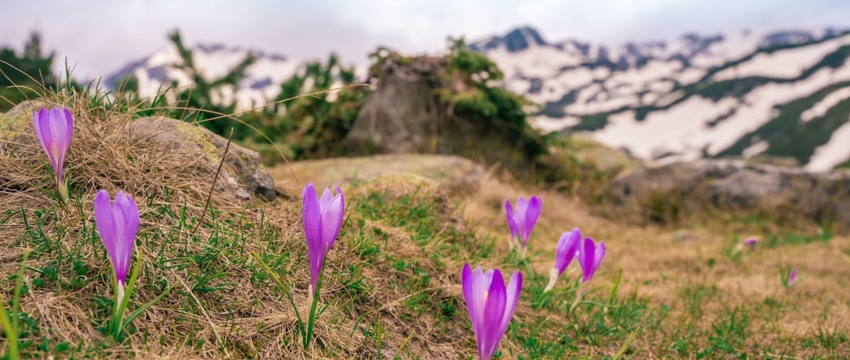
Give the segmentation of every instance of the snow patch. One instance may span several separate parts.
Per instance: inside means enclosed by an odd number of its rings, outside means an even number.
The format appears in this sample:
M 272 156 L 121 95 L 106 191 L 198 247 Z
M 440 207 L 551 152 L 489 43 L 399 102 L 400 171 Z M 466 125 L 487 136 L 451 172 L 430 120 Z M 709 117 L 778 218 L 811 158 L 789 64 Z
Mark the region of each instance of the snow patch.
M 796 48 L 781 50 L 770 54 L 766 53 L 759 53 L 749 60 L 741 64 L 724 70 L 714 75 L 715 81 L 720 81 L 746 77 L 759 76 L 773 78 L 794 78 L 799 76 L 806 70 L 812 67 L 827 55 L 835 51 L 840 47 L 848 43 L 850 36 L 844 36 L 817 44 L 807 46 L 803 48 Z
M 743 150 L 742 154 L 744 158 L 750 158 L 761 153 L 765 151 L 769 148 L 769 143 L 766 141 L 761 141 L 757 143 L 750 146 Z
M 844 87 L 830 93 L 817 103 L 811 108 L 803 112 L 800 117 L 801 121 L 808 122 L 816 118 L 824 116 L 828 110 L 850 97 L 850 87 Z
M 567 116 L 563 118 L 554 118 L 546 116 L 538 116 L 531 119 L 530 124 L 532 127 L 544 134 L 562 130 L 579 124 L 581 120 L 581 118 L 574 116 Z
M 833 132 L 828 142 L 820 146 L 816 149 L 809 162 L 805 165 L 806 170 L 818 172 L 823 172 L 831 170 L 836 166 L 850 159 L 850 121 L 848 121 Z

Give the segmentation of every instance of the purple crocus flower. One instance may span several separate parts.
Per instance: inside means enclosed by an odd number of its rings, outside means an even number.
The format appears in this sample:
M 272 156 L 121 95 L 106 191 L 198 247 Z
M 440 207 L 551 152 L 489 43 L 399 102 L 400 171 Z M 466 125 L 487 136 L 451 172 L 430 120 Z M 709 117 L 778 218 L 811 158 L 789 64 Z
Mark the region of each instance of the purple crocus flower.
M 743 241 L 742 245 L 749 247 L 752 252 L 753 249 L 754 251 L 756 246 L 759 241 L 759 239 L 754 237 L 752 237 Z
M 554 268 L 558 271 L 558 276 L 562 275 L 574 257 L 580 246 L 582 236 L 579 228 L 576 228 L 569 232 L 563 232 L 559 240 L 556 250 L 556 256 Z
M 540 198 L 532 195 L 528 201 L 524 197 L 520 196 L 516 203 L 516 208 L 514 209 L 509 201 L 505 201 L 505 208 L 507 217 L 507 221 L 512 235 L 512 239 L 519 239 L 523 250 L 527 246 L 533 230 L 538 220 L 542 210 L 542 202 Z
M 792 269 L 792 270 L 789 275 L 788 282 L 788 286 L 793 286 L 796 280 L 797 276 L 797 270 L 796 268 Z
M 58 107 L 51 110 L 47 110 L 43 108 L 33 113 L 33 122 L 36 135 L 47 155 L 55 176 L 60 193 L 64 200 L 69 198 L 63 170 L 64 162 L 69 149 L 73 133 L 73 118 L 70 112 L 67 108 L 60 108 Z
M 325 189 L 320 199 L 313 185 L 309 182 L 303 190 L 303 222 L 305 237 L 307 242 L 311 276 L 311 295 L 315 294 L 323 266 L 325 255 L 332 247 L 340 231 L 343 220 L 344 210 L 344 197 L 340 188 L 336 187 L 337 195 L 333 196 L 330 189 Z
M 569 232 L 563 232 L 559 240 L 556 250 L 556 255 L 554 267 L 550 271 L 550 280 L 543 292 L 547 292 L 554 287 L 558 279 L 564 272 L 575 256 L 581 243 L 581 233 L 578 227 L 575 229 Z
M 100 190 L 97 194 L 94 201 L 94 209 L 96 228 L 107 251 L 108 256 L 113 267 L 116 280 L 118 284 L 119 300 L 123 295 L 123 291 L 126 283 L 136 235 L 138 230 L 140 220 L 138 208 L 134 200 L 123 192 L 119 191 L 116 196 L 114 202 L 110 202 L 110 194 L 105 190 Z
M 605 255 L 606 249 L 604 244 L 601 240 L 597 246 L 592 238 L 586 238 L 579 246 L 577 257 L 579 264 L 582 269 L 583 275 L 582 282 L 585 283 L 592 279 Z
M 506 288 L 501 272 L 497 269 L 483 272 L 480 266 L 473 272 L 469 264 L 465 264 L 462 274 L 462 286 L 465 300 L 470 316 L 478 347 L 479 359 L 488 360 L 492 357 L 509 324 L 517 304 L 522 286 L 522 276 L 520 272 L 514 272 Z

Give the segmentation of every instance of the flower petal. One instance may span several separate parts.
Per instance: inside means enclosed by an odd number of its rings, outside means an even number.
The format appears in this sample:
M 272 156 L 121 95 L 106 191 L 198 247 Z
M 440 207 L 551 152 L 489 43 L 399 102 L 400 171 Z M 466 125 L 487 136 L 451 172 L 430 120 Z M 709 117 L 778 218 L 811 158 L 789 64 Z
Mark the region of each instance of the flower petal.
M 606 248 L 604 242 L 600 241 L 596 248 L 596 251 L 594 259 L 594 274 L 599 267 L 606 253 Z
M 318 280 L 320 275 L 326 249 L 323 239 L 322 228 L 321 210 L 318 196 L 312 184 L 308 183 L 305 187 L 302 194 L 302 207 L 303 227 L 305 238 L 308 248 L 308 256 L 310 264 L 311 276 L 311 282 L 313 291 L 317 291 Z
M 344 217 L 344 198 L 341 189 L 337 187 L 337 195 L 327 200 L 327 203 L 322 205 L 322 232 L 323 240 L 327 245 L 327 249 L 330 250 L 339 234 Z M 330 194 L 330 191 L 326 189 L 324 194 Z M 323 194 L 322 201 L 324 201 L 325 195 Z
M 579 248 L 579 263 L 582 269 L 583 275 L 583 282 L 587 282 L 592 278 L 594 270 L 593 267 L 593 263 L 595 256 L 595 250 L 596 250 L 594 242 L 592 238 L 586 238 L 583 243 Z
M 486 297 L 493 279 L 493 270 L 483 271 L 481 267 L 477 266 L 473 273 L 473 290 L 475 295 L 476 307 L 476 320 L 478 323 L 478 327 L 481 328 L 485 325 L 484 311 L 486 303 Z
M 322 193 L 322 194 L 319 200 L 320 206 L 323 210 L 328 207 L 333 197 L 333 195 L 328 187 Z
M 53 135 L 50 128 L 50 112 L 42 107 L 38 112 L 34 113 L 34 128 L 39 141 L 48 157 L 48 161 L 53 169 L 55 176 L 56 168 L 56 157 L 53 151 L 52 152 L 54 142 Z
M 571 231 L 562 233 L 561 237 L 557 246 L 555 264 L 554 268 L 558 271 L 558 275 L 561 276 L 576 255 L 578 248 L 581 243 L 581 233 L 578 227 Z
M 96 228 L 106 249 L 111 262 L 116 251 L 115 247 L 117 242 L 116 240 L 118 237 L 115 232 L 116 228 L 109 195 L 106 190 L 100 190 L 97 194 L 94 200 L 94 211 Z
M 478 319 L 476 316 L 478 313 L 475 290 L 474 292 L 474 283 L 475 281 L 473 273 L 468 263 L 464 265 L 462 273 L 462 287 L 465 301 L 469 314 L 474 333 L 477 335 L 478 331 Z
M 504 280 L 500 272 L 497 268 L 493 273 L 491 283 L 487 293 L 484 314 L 484 328 L 479 337 L 479 356 L 483 359 L 489 359 L 494 353 L 501 339 L 500 327 L 505 313 L 507 295 Z
M 524 223 L 523 230 L 523 246 L 527 245 L 536 224 L 542 211 L 542 202 L 540 198 L 536 196 L 532 196 L 529 201 L 525 212 L 524 213 L 524 218 L 520 221 Z
M 125 281 L 129 270 L 135 239 L 139 225 L 139 214 L 137 206 L 134 200 L 122 191 L 119 191 L 112 206 L 113 218 L 115 221 L 117 239 L 116 241 L 115 252 L 113 262 L 117 276 L 119 280 Z
M 65 155 L 67 155 L 67 151 L 69 150 L 74 131 L 74 122 L 73 117 L 69 109 L 65 108 L 64 107 L 64 111 L 63 115 L 65 123 L 65 129 L 66 127 L 64 142 L 63 146 L 65 150 Z
M 518 226 L 515 220 L 513 208 L 510 201 L 505 201 L 505 206 L 507 221 L 512 238 L 517 238 L 519 234 Z
M 42 129 L 42 119 L 46 118 L 46 111 L 43 107 L 38 111 L 33 112 L 33 120 L 34 130 L 38 139 L 45 151 L 47 151 L 47 148 L 45 144 L 46 136 L 48 136 Z
M 519 299 L 522 287 L 522 276 L 521 272 L 517 271 L 513 273 L 506 290 L 506 306 L 500 327 L 500 339 L 504 334 L 509 324 Z

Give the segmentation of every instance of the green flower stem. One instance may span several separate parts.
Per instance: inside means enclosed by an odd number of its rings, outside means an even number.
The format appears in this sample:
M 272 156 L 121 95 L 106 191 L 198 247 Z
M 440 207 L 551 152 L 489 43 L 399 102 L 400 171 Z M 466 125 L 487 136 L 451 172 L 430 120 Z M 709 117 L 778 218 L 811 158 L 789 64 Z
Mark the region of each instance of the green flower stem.
M 70 199 L 69 192 L 67 181 L 67 179 L 66 178 L 66 183 L 63 183 L 59 182 L 58 177 L 56 180 L 59 194 L 62 200 L 66 202 Z
M 309 347 L 312 337 L 313 329 L 316 317 L 316 312 L 318 303 L 318 299 L 320 291 L 322 285 L 322 281 L 324 272 L 324 268 L 323 266 L 320 272 L 320 276 L 317 283 L 317 287 L 312 295 L 312 302 L 310 310 L 310 314 L 308 320 L 307 333 L 305 337 L 305 341 L 304 346 L 305 350 Z
M 123 316 L 127 306 L 129 299 L 135 288 L 136 281 L 138 277 L 142 264 L 141 257 L 141 250 L 137 248 L 136 263 L 126 288 L 123 288 L 116 279 L 114 288 L 115 298 L 115 311 L 110 326 L 109 331 L 114 340 L 119 341 L 122 333 L 124 324 L 123 320 Z
M 302 337 L 302 344 L 305 350 L 309 348 L 312 339 L 312 335 L 316 317 L 316 313 L 318 306 L 318 296 L 321 285 L 324 272 L 324 267 L 322 270 L 315 290 L 310 288 L 309 296 L 312 298 L 310 312 L 306 329 L 304 323 L 294 299 L 283 282 L 259 256 L 252 252 L 252 256 L 277 284 L 282 290 L 288 299 L 295 312 L 299 331 Z
M 580 282 L 579 285 L 576 295 L 576 298 L 570 308 L 569 313 L 572 313 L 578 306 L 581 302 L 582 301 L 584 284 L 583 282 Z

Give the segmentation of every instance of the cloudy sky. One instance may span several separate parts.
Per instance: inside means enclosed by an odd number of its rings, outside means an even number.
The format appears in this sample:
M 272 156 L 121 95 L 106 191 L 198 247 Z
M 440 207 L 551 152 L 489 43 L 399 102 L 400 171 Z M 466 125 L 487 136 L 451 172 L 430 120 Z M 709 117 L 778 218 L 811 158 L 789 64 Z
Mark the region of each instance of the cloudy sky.
M 345 61 L 364 63 L 366 54 L 380 44 L 409 53 L 420 53 L 442 48 L 448 35 L 465 35 L 469 40 L 503 33 L 518 25 L 534 25 L 549 41 L 572 38 L 614 45 L 629 40 L 669 39 L 687 32 L 709 33 L 787 28 L 821 28 L 827 26 L 850 28 L 850 1 L 838 0 L 566 0 L 363 0 L 285 1 L 263 0 L 76 0 L 1 0 L 0 45 L 21 49 L 31 30 L 42 32 L 46 48 L 56 50 L 58 55 L 57 67 L 67 58 L 70 64 L 76 64 L 75 75 L 80 78 L 90 78 L 113 72 L 129 61 L 142 58 L 167 45 L 166 33 L 178 27 L 187 43 L 216 42 L 274 52 L 298 58 L 324 58 L 331 50 L 341 54 Z

